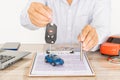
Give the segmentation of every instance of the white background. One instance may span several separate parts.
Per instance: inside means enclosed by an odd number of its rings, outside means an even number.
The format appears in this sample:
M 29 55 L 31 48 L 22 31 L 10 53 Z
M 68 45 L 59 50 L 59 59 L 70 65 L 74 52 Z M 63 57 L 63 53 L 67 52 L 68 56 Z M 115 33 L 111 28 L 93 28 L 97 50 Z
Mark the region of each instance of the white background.
M 26 5 L 28 0 L 1 0 L 0 3 L 0 43 L 9 42 L 13 42 L 15 41 L 23 43 L 44 43 L 44 31 L 41 29 L 34 31 L 29 30 L 25 28 L 20 25 L 20 15 L 21 11 L 25 6 Z M 112 19 L 111 25 L 110 29 L 111 27 L 111 33 L 114 34 L 120 34 L 120 0 L 111 0 L 112 2 L 112 14 L 111 19 Z

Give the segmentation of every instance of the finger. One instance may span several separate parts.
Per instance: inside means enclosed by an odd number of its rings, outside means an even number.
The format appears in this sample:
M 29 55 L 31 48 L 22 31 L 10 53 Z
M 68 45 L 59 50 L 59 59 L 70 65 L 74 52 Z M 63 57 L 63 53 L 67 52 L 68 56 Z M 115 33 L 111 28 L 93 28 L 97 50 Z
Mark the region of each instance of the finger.
M 83 42 L 91 29 L 91 27 L 92 26 L 88 25 L 82 30 L 81 39 Z
M 47 10 L 50 15 L 49 18 L 51 23 L 52 19 L 52 10 L 47 6 L 43 7 Z
M 50 22 L 50 19 L 49 19 L 42 15 L 36 12 L 33 12 L 35 13 L 30 15 L 32 15 L 39 21 L 46 21 Z
M 44 8 L 49 12 L 47 13 L 52 14 L 52 10 L 47 6 L 44 6 Z
M 32 8 L 28 10 L 29 15 L 30 15 L 34 16 L 37 20 L 42 21 L 40 20 L 46 21 L 50 21 L 50 19 L 49 19 L 35 11 L 34 8 Z
M 81 42 L 82 40 L 81 39 L 81 35 L 79 33 L 78 37 L 78 41 Z
M 29 16 L 31 23 L 35 25 L 36 26 L 40 26 L 40 24 L 38 23 L 34 17 L 35 16 L 30 15 Z
M 35 7 L 35 10 L 42 15 L 43 15 L 48 18 L 51 18 L 52 16 L 51 11 L 46 7 L 42 4 L 43 5 L 37 4 L 37 7 Z M 48 12 L 48 10 L 49 10 L 49 11 Z
M 95 34 L 95 29 L 93 28 L 92 27 L 88 34 L 83 43 L 83 46 L 84 48 L 93 37 Z
M 96 34 L 93 38 L 87 45 L 84 49 L 84 50 L 88 51 L 94 47 L 98 42 L 98 38 Z
M 41 27 L 46 26 L 46 24 L 50 23 L 47 21 L 41 21 L 37 20 L 34 16 L 30 15 L 29 16 L 32 23 L 33 24 L 36 26 Z

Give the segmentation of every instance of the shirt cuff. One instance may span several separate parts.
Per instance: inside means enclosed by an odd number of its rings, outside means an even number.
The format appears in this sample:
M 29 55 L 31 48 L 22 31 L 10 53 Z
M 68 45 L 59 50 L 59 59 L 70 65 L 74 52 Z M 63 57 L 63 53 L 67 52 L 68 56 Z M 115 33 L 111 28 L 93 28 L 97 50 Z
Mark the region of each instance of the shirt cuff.
M 29 18 L 29 16 L 27 12 L 22 14 L 27 14 L 25 15 L 21 15 L 21 22 L 22 26 L 31 30 L 36 30 L 40 28 L 38 27 L 37 27 L 33 24 L 31 22 Z
M 93 48 L 92 47 L 91 51 L 95 51 L 99 49 L 101 44 L 107 40 L 109 38 L 107 37 L 111 35 L 110 34 L 109 30 L 106 30 L 108 29 L 104 27 L 100 28 L 98 25 L 98 27 L 94 27 L 94 25 L 90 25 L 95 28 L 98 36 L 98 41 L 97 45 Z

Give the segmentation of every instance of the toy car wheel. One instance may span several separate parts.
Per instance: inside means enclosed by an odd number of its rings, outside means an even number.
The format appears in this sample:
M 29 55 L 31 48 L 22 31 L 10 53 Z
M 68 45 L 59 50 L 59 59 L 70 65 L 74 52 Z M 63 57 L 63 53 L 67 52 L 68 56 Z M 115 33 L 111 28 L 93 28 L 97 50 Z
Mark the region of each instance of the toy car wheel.
M 54 62 L 50 64 L 53 66 L 57 66 L 56 65 Z
M 46 52 L 47 54 L 51 54 L 50 53 L 47 49 Z
M 74 53 L 74 51 L 69 52 L 72 53 Z

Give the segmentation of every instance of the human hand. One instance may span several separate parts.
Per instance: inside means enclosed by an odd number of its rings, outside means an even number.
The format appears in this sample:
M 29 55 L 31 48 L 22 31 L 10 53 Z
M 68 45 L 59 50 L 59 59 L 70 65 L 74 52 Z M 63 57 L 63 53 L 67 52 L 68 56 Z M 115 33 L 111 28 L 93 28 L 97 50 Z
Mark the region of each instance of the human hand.
M 47 25 L 47 24 L 51 22 L 52 18 L 51 20 L 52 16 L 52 11 L 49 7 L 44 5 L 41 3 L 36 2 L 32 2 L 28 10 L 29 17 L 32 23 L 33 24 L 38 27 L 42 27 Z
M 80 35 L 78 36 L 78 40 L 81 42 L 83 42 L 83 50 L 88 51 L 94 47 L 98 42 L 98 35 L 95 29 L 96 28 L 94 28 L 89 25 L 88 25 L 84 27 Z

